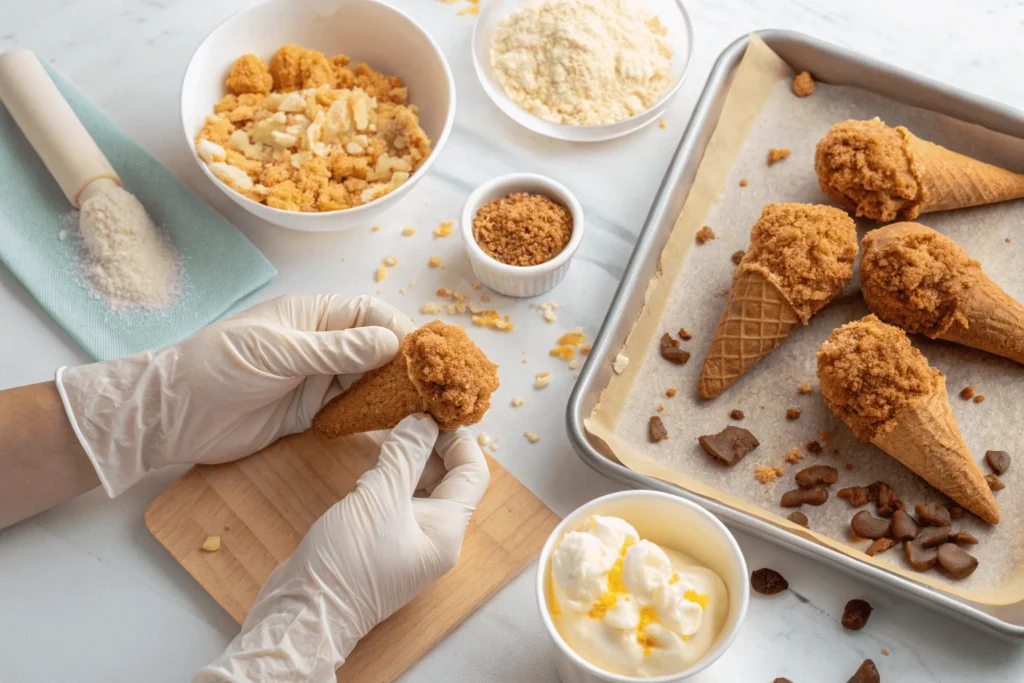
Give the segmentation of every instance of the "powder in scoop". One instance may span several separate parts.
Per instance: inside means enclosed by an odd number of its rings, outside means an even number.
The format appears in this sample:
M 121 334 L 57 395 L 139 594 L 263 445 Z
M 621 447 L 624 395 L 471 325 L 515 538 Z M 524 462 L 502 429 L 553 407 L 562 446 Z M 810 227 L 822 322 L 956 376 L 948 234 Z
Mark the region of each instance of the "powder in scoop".
M 157 229 L 137 198 L 120 187 L 116 186 L 91 197 L 83 203 L 79 216 L 79 234 L 83 249 L 81 256 L 82 275 L 93 293 L 105 299 L 111 309 L 136 308 L 158 309 L 174 306 L 180 297 L 180 260 L 177 252 Z
M 515 193 L 492 201 L 479 208 L 473 222 L 473 236 L 485 253 L 503 263 L 518 266 L 530 266 L 544 263 L 552 259 L 564 249 L 570 240 L 573 229 L 572 216 L 566 208 L 542 195 L 523 193 Z

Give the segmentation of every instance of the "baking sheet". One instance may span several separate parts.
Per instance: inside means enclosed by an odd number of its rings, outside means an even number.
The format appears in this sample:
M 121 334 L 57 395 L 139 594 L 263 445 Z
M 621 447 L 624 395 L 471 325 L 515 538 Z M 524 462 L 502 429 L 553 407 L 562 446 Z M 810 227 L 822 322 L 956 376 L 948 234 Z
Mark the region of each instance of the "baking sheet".
M 694 390 L 704 356 L 723 306 L 733 270 L 730 254 L 747 246 L 749 232 L 764 205 L 772 201 L 829 202 L 818 187 L 813 168 L 814 147 L 832 124 L 845 119 L 880 117 L 892 125 L 906 125 L 919 136 L 984 160 L 1020 171 L 1024 142 L 854 88 L 821 84 L 810 98 L 796 98 L 790 93 L 791 70 L 755 35 L 736 74 L 718 124 L 685 205 L 660 260 L 659 273 L 648 286 L 646 304 L 622 351 L 631 360 L 625 372 L 612 378 L 586 425 L 628 467 L 722 502 L 861 559 L 964 598 L 988 604 L 1007 604 L 1024 599 L 1024 569 L 1021 565 L 1021 468 L 1013 468 L 1002 477 L 1008 488 L 995 494 L 1004 520 L 994 529 L 969 514 L 953 525 L 976 534 L 982 543 L 969 549 L 981 561 L 978 570 L 965 581 L 954 582 L 938 569 L 922 575 L 909 568 L 899 547 L 870 559 L 861 552 L 870 542 L 849 540 L 849 521 L 855 510 L 834 495 L 839 488 L 885 480 L 908 505 L 945 499 L 880 449 L 859 442 L 826 408 L 817 389 L 814 352 L 835 327 L 866 314 L 855 279 L 840 298 L 792 335 L 715 401 L 701 401 Z M 1024 424 L 1024 405 L 1018 400 L 1024 369 L 1017 364 L 957 346 L 915 337 L 914 342 L 947 377 L 952 406 L 968 445 L 978 459 L 989 449 L 1013 451 L 1013 425 Z M 987 273 L 1011 295 L 1024 299 L 1024 274 L 1013 266 L 1022 249 L 1020 241 L 1006 243 L 1024 224 L 1024 201 L 925 216 L 918 221 L 945 233 L 981 262 Z M 840 478 L 826 506 L 802 508 L 811 520 L 812 533 L 787 521 L 778 501 L 784 491 L 794 488 L 793 473 L 816 462 L 839 468 Z M 725 469 L 701 451 L 695 437 L 722 430 L 733 407 L 748 415 L 741 424 L 757 436 L 762 445 L 732 469 Z M 683 326 L 695 336 L 683 346 L 694 354 L 686 367 L 669 366 L 658 354 L 658 338 Z M 826 453 L 794 465 L 785 463 L 785 451 L 819 438 L 820 431 L 827 431 Z M 651 445 L 647 439 L 647 418 L 659 413 L 670 433 L 670 440 Z M 782 465 L 786 472 L 775 484 L 761 485 L 752 474 L 758 465 Z M 765 163 L 769 147 L 791 148 L 793 156 L 769 168 Z M 969 383 L 986 397 L 984 403 L 963 402 L 956 393 Z M 704 224 L 712 226 L 718 238 L 696 246 L 693 235 Z M 791 407 L 802 410 L 801 419 L 788 422 L 784 412 Z M 805 396 L 796 391 L 801 382 L 811 382 L 814 392 Z M 668 386 L 680 390 L 674 399 L 664 396 Z M 859 235 L 877 224 L 862 223 Z

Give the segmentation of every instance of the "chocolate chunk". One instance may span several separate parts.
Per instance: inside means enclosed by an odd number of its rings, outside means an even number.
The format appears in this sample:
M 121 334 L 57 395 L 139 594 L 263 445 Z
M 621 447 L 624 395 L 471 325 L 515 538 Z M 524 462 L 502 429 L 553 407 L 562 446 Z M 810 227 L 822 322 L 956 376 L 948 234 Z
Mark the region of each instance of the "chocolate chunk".
M 1004 474 L 1010 468 L 1011 460 L 1010 455 L 1004 451 L 993 451 L 991 450 L 986 452 L 985 457 L 986 461 L 991 469 L 998 475 Z
M 867 601 L 859 599 L 854 599 L 847 602 L 845 606 L 841 621 L 843 627 L 848 630 L 854 631 L 861 630 L 866 624 L 873 609 Z
M 794 523 L 809 529 L 809 521 L 806 515 L 799 511 L 795 511 L 787 515 L 787 519 Z
M 838 471 L 833 467 L 825 465 L 813 465 L 796 473 L 795 480 L 799 487 L 806 488 L 817 485 L 833 485 L 838 479 Z
M 937 561 L 937 550 L 933 549 L 925 549 L 916 541 L 905 541 L 903 545 L 906 557 L 910 565 L 917 571 L 926 571 L 934 566 Z
M 880 676 L 874 662 L 870 659 L 866 659 L 851 678 L 846 683 L 880 683 Z
M 948 541 L 968 545 L 974 545 L 979 543 L 978 539 L 968 532 L 963 530 L 962 530 L 949 534 Z
M 687 341 L 692 339 L 692 334 L 688 332 L 685 328 L 679 328 L 678 335 L 682 340 Z
M 782 575 L 773 569 L 766 568 L 762 568 L 753 571 L 751 577 L 751 585 L 754 591 L 763 595 L 773 595 L 785 591 L 790 586 Z
M 1005 484 L 1002 481 L 995 473 L 990 473 L 985 475 L 985 479 L 987 482 L 991 490 L 996 491 L 1000 491 L 1006 488 Z
M 874 499 L 876 503 L 876 512 L 883 517 L 889 517 L 898 509 L 903 509 L 903 503 L 896 496 L 889 486 L 885 482 L 877 481 L 868 488 L 870 492 L 874 486 Z
M 868 555 L 873 557 L 877 554 L 884 552 L 892 548 L 895 544 L 894 540 L 884 537 L 875 540 L 865 552 Z
M 660 417 L 656 416 L 649 417 L 648 432 L 649 441 L 653 443 L 659 441 L 668 439 L 669 435 Z
M 951 522 L 951 518 L 948 509 L 938 504 L 931 503 L 927 504 L 919 504 L 915 506 L 915 510 L 918 517 L 922 524 L 937 526 L 950 526 Z
M 672 337 L 669 333 L 664 333 L 660 341 L 660 353 L 663 358 L 675 364 L 682 365 L 686 363 L 689 359 L 691 354 L 680 349 L 680 342 Z
M 937 554 L 939 563 L 954 579 L 962 579 L 972 574 L 978 566 L 978 560 L 957 545 L 952 543 L 945 543 L 938 548 Z
M 744 419 L 745 415 L 742 410 L 734 409 L 729 414 L 730 418 L 738 421 Z
M 805 446 L 806 450 L 810 453 L 814 454 L 818 454 L 822 453 L 823 449 L 821 445 L 818 441 L 809 441 Z
M 828 491 L 822 486 L 813 486 L 809 488 L 800 488 L 786 492 L 782 497 L 780 504 L 783 507 L 798 507 L 804 504 L 818 506 L 824 504 L 828 499 Z
M 937 527 L 926 527 L 920 530 L 916 539 L 919 544 L 924 548 L 932 548 L 947 542 L 950 530 L 949 527 L 941 526 Z
M 868 511 L 862 510 L 854 515 L 850 523 L 851 529 L 855 535 L 861 538 L 874 539 L 878 539 L 889 535 L 890 524 L 889 520 L 876 518 L 871 515 Z
M 852 507 L 860 507 L 868 503 L 870 499 L 869 492 L 867 488 L 860 486 L 841 488 L 836 495 L 841 498 L 847 499 Z
M 793 408 L 786 409 L 786 416 L 788 420 L 796 420 L 800 418 L 801 414 L 801 410 Z
M 953 503 L 947 503 L 946 507 L 949 512 L 952 519 L 960 519 L 963 514 L 963 509 L 960 505 Z
M 759 442 L 753 434 L 745 429 L 733 426 L 729 426 L 717 434 L 698 436 L 698 440 L 701 446 L 707 453 L 727 466 L 733 466 L 747 454 L 759 446 Z
M 891 524 L 891 534 L 894 540 L 899 541 L 914 540 L 918 534 L 918 526 L 912 517 L 903 510 L 896 510 L 893 514 Z

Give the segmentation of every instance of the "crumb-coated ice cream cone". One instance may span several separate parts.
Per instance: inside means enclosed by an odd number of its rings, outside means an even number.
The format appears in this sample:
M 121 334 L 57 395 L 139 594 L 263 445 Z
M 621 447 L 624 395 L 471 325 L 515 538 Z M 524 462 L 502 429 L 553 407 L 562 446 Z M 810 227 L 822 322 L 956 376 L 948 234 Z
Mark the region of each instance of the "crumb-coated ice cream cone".
M 834 414 L 845 422 L 859 439 L 876 445 L 960 505 L 992 524 L 998 523 L 1000 515 L 995 499 L 976 462 L 966 447 L 949 404 L 944 376 L 927 362 L 901 329 L 881 322 L 874 314 L 834 330 L 817 352 L 818 376 L 824 400 Z
M 320 438 L 333 438 L 369 431 L 391 429 L 407 416 L 419 412 L 427 412 L 435 419 L 440 429 L 447 431 L 478 422 L 489 407 L 491 394 L 498 387 L 497 366 L 489 361 L 461 327 L 434 321 L 411 333 L 404 339 L 394 359 L 386 365 L 367 373 L 344 392 L 333 399 L 318 412 L 313 421 L 312 430 Z
M 1024 176 L 952 151 L 917 137 L 903 126 L 891 128 L 876 118 L 869 121 L 849 120 L 835 125 L 817 145 L 815 167 L 822 190 L 837 202 L 861 216 L 880 221 L 911 220 L 923 213 L 990 204 L 1024 197 Z
M 882 319 L 912 332 L 969 346 L 1024 363 L 1024 307 L 1004 291 L 983 272 L 980 265 L 952 240 L 926 226 L 914 223 L 898 223 L 874 231 L 865 237 L 861 272 L 862 290 L 868 307 Z
M 752 229 L 750 245 L 734 274 L 731 290 L 704 362 L 697 386 L 699 395 L 708 400 L 717 397 L 762 358 L 772 351 L 796 328 L 807 323 L 814 314 L 839 294 L 852 275 L 852 263 L 858 251 L 855 224 L 844 212 L 830 207 L 805 204 L 770 204 L 763 209 L 761 217 Z
M 898 460 L 916 474 L 960 505 L 987 522 L 997 524 L 1000 518 L 1000 513 L 992 492 L 979 467 L 965 444 L 950 406 L 944 376 L 935 377 L 932 393 L 912 402 L 897 413 L 891 430 L 878 432 L 870 442 Z

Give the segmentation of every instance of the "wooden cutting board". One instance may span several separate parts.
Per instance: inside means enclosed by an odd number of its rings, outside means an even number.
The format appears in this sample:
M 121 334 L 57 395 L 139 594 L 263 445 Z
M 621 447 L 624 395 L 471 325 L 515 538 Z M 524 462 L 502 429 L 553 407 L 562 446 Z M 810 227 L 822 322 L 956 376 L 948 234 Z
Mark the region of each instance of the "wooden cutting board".
M 353 489 L 358 476 L 375 464 L 378 450 L 374 438 L 368 434 L 324 443 L 305 433 L 280 440 L 255 455 L 230 464 L 194 467 L 151 503 L 144 518 L 151 533 L 235 620 L 242 623 L 268 573 L 293 551 L 315 520 L 334 503 Z M 559 520 L 546 506 L 489 456 L 490 486 L 469 524 L 458 565 L 412 602 L 377 627 L 361 641 L 338 673 L 338 681 L 376 683 L 393 680 L 534 559 Z M 200 550 L 201 543 L 210 535 L 222 537 L 222 549 L 211 553 Z

